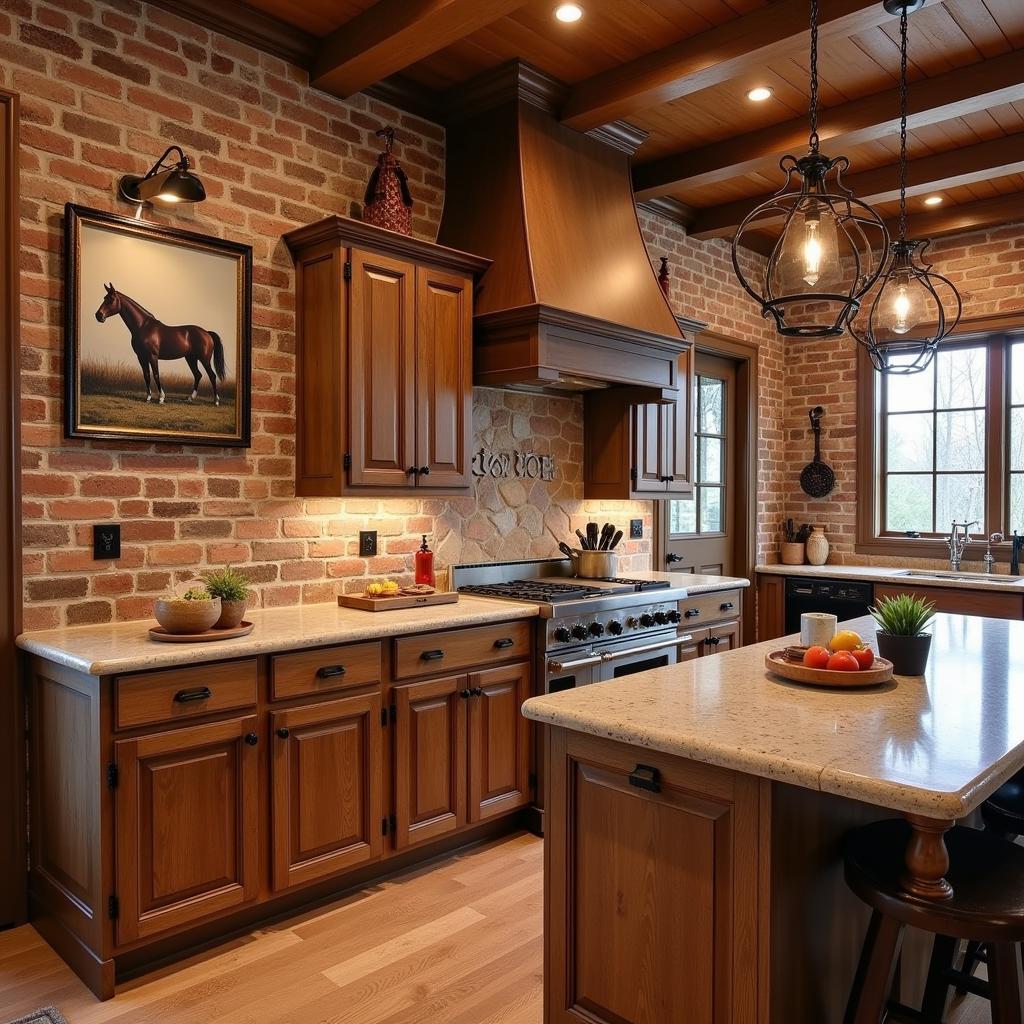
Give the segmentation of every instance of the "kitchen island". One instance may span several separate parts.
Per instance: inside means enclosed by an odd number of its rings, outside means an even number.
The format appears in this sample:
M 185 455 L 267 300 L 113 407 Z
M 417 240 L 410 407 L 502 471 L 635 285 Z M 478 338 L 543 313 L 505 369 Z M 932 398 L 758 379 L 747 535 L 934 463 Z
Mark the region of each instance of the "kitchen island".
M 935 620 L 932 658 L 925 679 L 900 678 L 874 689 L 847 691 L 809 689 L 764 674 L 764 655 L 782 645 L 778 640 L 608 683 L 534 698 L 523 706 L 526 717 L 547 724 L 546 1023 L 625 1021 L 641 1024 L 839 1024 L 866 924 L 866 909 L 844 888 L 841 841 L 850 828 L 873 819 L 904 815 L 914 831 L 907 855 L 907 885 L 926 898 L 941 898 L 945 869 L 943 835 L 1024 764 L 1024 623 L 942 614 Z M 905 958 L 904 996 L 918 984 L 912 947 Z M 867 638 L 873 637 L 873 622 L 864 618 L 851 624 Z

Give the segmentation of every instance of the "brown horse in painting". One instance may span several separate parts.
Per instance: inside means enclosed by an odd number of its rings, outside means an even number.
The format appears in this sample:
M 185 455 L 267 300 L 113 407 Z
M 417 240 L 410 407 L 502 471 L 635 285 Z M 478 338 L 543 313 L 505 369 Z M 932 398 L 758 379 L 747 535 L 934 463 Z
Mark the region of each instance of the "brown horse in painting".
M 115 290 L 112 284 L 105 284 L 106 295 L 95 315 L 98 322 L 103 323 L 109 316 L 120 315 L 131 335 L 131 344 L 140 364 L 147 389 L 147 402 L 152 401 L 151 374 L 159 395 L 159 403 L 166 401 L 159 374 L 159 360 L 185 359 L 194 377 L 194 387 L 188 399 L 190 403 L 196 398 L 202 377 L 199 364 L 205 369 L 212 386 L 215 405 L 220 405 L 220 401 L 217 379 L 224 380 L 226 372 L 224 349 L 221 339 L 216 333 L 194 325 L 172 326 L 165 325 L 132 298 Z

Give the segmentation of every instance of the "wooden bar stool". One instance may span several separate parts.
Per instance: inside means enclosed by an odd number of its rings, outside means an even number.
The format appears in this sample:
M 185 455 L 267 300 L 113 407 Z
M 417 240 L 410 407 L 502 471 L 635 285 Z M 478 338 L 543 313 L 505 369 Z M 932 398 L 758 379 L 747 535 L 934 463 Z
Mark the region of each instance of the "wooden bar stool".
M 951 898 L 933 902 L 907 893 L 900 884 L 911 827 L 903 820 L 883 820 L 856 830 L 848 840 L 845 859 L 845 877 L 852 891 L 872 909 L 871 920 L 847 1006 L 844 1024 L 880 1024 L 888 1008 L 928 1024 L 941 1024 L 949 982 L 933 969 L 920 1011 L 888 1003 L 905 928 L 909 925 L 936 935 L 933 966 L 952 956 L 952 944 L 963 938 L 984 943 L 988 953 L 993 1024 L 1024 1024 L 1024 981 L 1017 944 L 1024 939 L 1024 849 L 992 833 L 956 826 L 945 835 L 951 865 L 946 875 L 953 888 Z

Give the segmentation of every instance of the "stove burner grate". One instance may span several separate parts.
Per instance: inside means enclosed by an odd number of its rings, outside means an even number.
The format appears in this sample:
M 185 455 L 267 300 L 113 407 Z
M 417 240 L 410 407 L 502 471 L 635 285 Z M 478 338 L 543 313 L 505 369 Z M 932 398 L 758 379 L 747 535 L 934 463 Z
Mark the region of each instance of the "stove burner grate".
M 517 580 L 499 583 L 472 585 L 459 588 L 461 593 L 490 597 L 498 597 L 542 603 L 556 603 L 601 595 L 607 593 L 601 588 L 581 584 L 547 580 Z
M 635 592 L 643 592 L 670 588 L 672 585 L 668 580 L 645 580 L 617 577 L 606 577 L 604 578 L 599 578 L 598 582 L 617 584 L 623 586 L 632 587 Z

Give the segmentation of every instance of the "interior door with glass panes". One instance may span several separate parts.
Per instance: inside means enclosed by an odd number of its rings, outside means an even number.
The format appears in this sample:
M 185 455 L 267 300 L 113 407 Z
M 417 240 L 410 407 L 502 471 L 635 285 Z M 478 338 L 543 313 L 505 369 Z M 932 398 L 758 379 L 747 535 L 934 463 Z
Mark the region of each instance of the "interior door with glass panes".
M 675 572 L 733 575 L 735 517 L 736 405 L 736 364 L 728 359 L 698 352 L 695 364 L 694 393 L 693 495 L 688 499 L 667 501 L 666 569 Z

